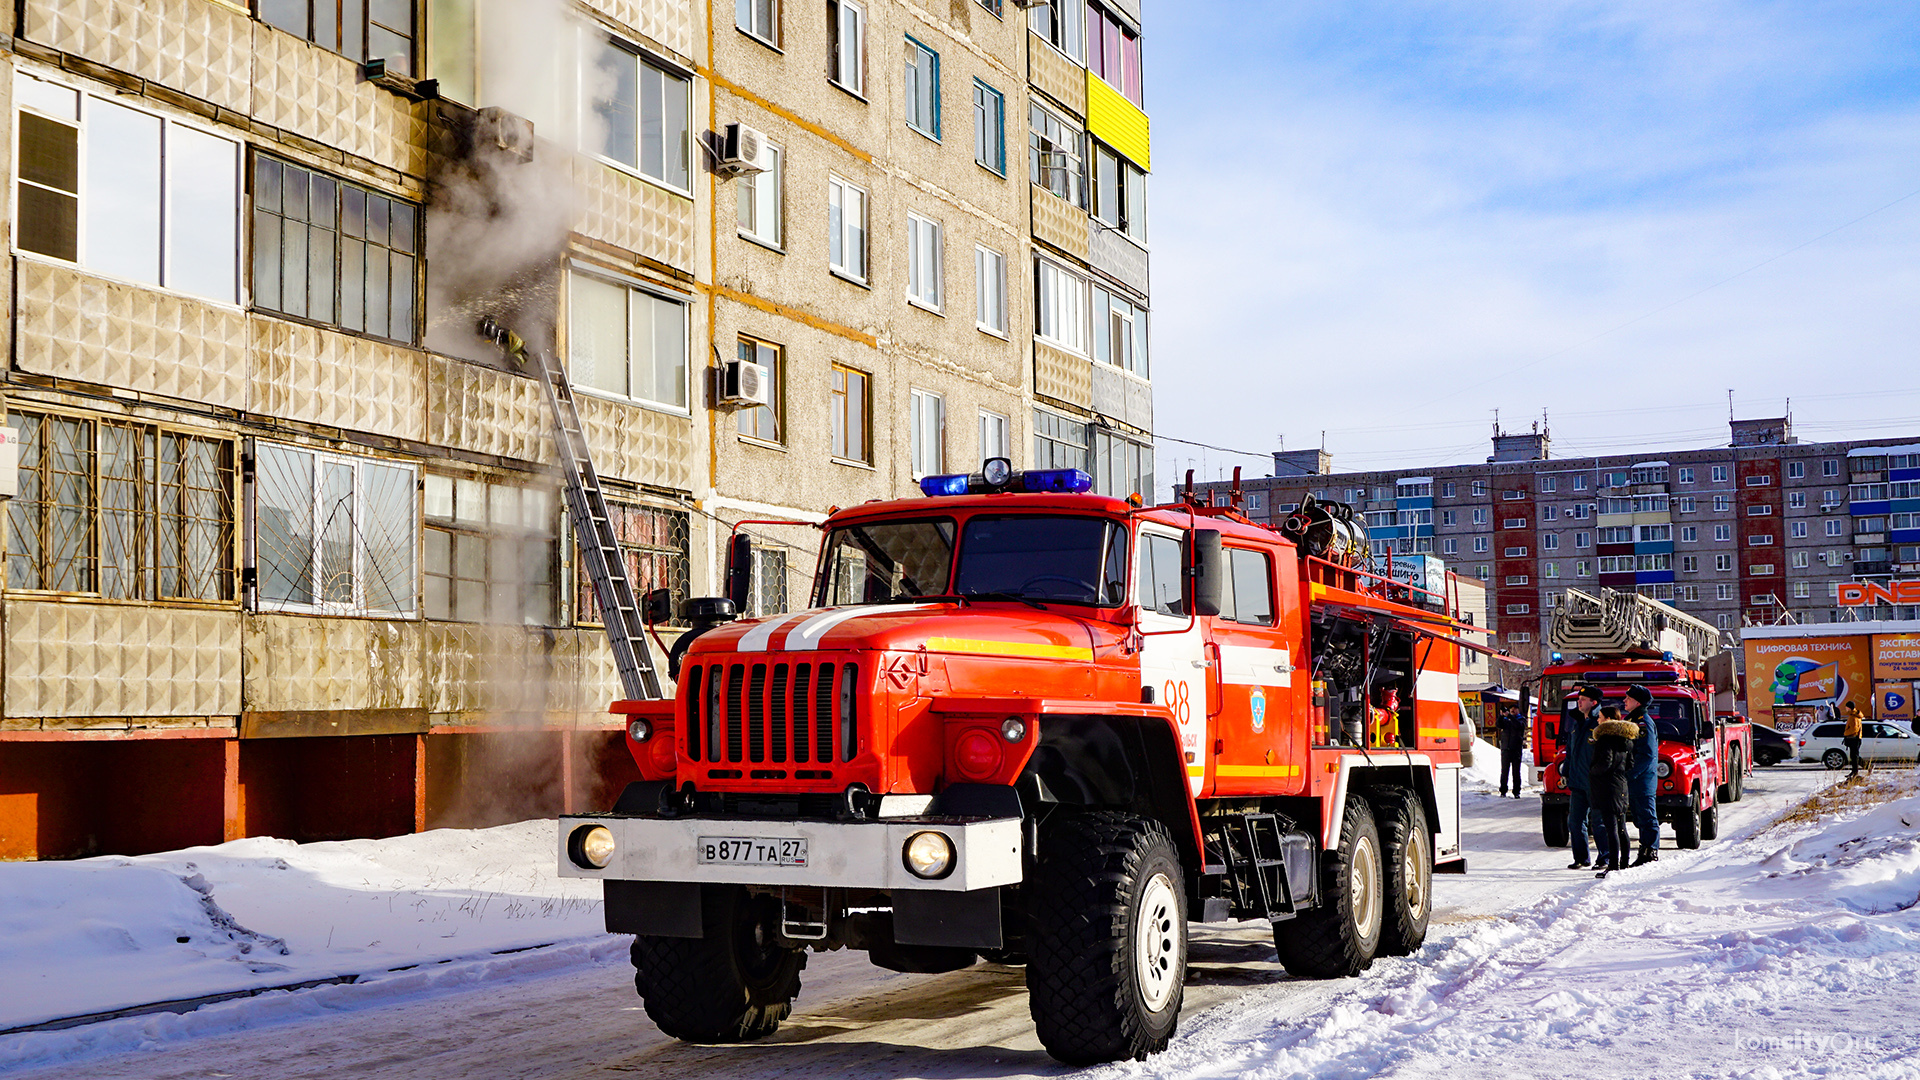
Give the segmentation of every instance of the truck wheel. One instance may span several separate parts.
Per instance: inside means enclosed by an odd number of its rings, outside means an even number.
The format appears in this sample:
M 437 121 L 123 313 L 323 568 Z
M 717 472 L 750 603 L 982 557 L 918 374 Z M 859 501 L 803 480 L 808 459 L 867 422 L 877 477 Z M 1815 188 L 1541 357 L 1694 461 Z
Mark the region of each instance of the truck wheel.
M 1696 796 L 1688 805 L 1677 810 L 1674 822 L 1676 846 L 1681 849 L 1696 849 L 1700 846 L 1701 832 L 1701 814 Z
M 1403 788 L 1384 789 L 1375 810 L 1384 856 L 1383 918 L 1377 954 L 1388 956 L 1412 955 L 1425 942 L 1431 911 L 1432 837 L 1419 796 Z
M 1718 830 L 1718 805 L 1700 812 L 1700 838 L 1704 840 L 1713 840 L 1717 838 Z
M 1043 836 L 1031 896 L 1027 967 L 1030 1009 L 1040 1040 L 1051 1056 L 1072 1066 L 1140 1058 L 1165 1048 L 1176 1026 L 1183 999 L 1187 941 L 1185 874 L 1169 833 L 1157 822 L 1119 812 L 1058 814 Z
M 1552 848 L 1566 847 L 1569 842 L 1568 819 L 1568 809 L 1564 806 L 1542 806 L 1542 831 L 1545 844 Z
M 777 902 L 768 897 L 750 898 L 743 887 L 705 887 L 701 890 L 705 935 L 700 939 L 638 936 L 630 952 L 636 970 L 635 983 L 648 1015 L 666 1035 L 688 1042 L 733 1042 L 757 1039 L 773 1033 L 790 1012 L 806 959 L 804 951 L 776 945 L 771 938 L 778 919 Z
M 1731 795 L 1727 802 L 1738 802 L 1744 797 L 1744 777 L 1746 769 L 1744 755 L 1742 749 L 1736 745 L 1730 750 L 1730 756 L 1732 771 L 1729 783 Z
M 1378 834 L 1370 807 L 1355 793 L 1346 799 L 1338 849 L 1323 867 L 1319 906 L 1290 920 L 1274 924 L 1275 947 L 1281 962 L 1290 974 L 1321 978 L 1352 976 L 1369 967 L 1379 947 L 1382 920 L 1382 869 Z

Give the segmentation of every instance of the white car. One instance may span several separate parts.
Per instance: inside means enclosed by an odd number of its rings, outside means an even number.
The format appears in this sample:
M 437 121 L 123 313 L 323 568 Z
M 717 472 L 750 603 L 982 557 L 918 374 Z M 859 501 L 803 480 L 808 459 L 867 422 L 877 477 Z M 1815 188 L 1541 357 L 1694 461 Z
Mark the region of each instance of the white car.
M 1920 740 L 1909 729 L 1891 722 L 1865 721 L 1862 726 L 1861 758 L 1868 761 L 1895 761 L 1920 763 Z M 1809 730 L 1795 733 L 1796 759 L 1803 762 L 1820 762 L 1830 769 L 1845 768 L 1849 763 L 1849 755 L 1843 741 L 1844 722 L 1832 721 L 1819 724 Z

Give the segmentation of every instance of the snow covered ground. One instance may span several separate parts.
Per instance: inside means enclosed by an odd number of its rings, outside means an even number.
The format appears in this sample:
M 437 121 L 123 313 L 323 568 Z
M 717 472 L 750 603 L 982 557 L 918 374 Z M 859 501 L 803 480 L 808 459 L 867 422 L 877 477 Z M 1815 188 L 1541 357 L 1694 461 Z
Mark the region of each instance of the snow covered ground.
M 1357 980 L 1292 980 L 1274 965 L 1264 926 L 1196 927 L 1183 1029 L 1171 1050 L 1149 1061 L 1089 1070 L 1098 1080 L 1404 1076 L 1576 1075 L 1593 1080 L 1674 1076 L 1920 1077 L 1920 1036 L 1911 1001 L 1920 977 L 1920 809 L 1912 772 L 1878 774 L 1891 788 L 1771 824 L 1835 777 L 1818 769 L 1779 767 L 1758 771 L 1743 802 L 1727 807 L 1721 841 L 1603 881 L 1564 869 L 1567 853 L 1540 845 L 1538 798 L 1497 800 L 1473 777 L 1463 804 L 1471 873 L 1436 879 L 1436 926 L 1417 957 L 1381 961 Z M 547 824 L 303 848 L 257 841 L 145 859 L 66 864 L 203 876 L 215 906 L 246 930 L 224 926 L 190 885 L 183 897 L 142 873 L 69 880 L 96 926 L 25 941 L 51 920 L 22 913 L 13 871 L 42 867 L 0 867 L 0 1002 L 20 1016 L 14 972 L 45 969 L 48 948 L 81 957 L 66 982 L 154 986 L 177 986 L 145 965 L 179 945 L 162 930 L 191 922 L 211 956 L 169 969 L 182 978 L 253 964 L 257 953 L 288 969 L 257 976 L 275 986 L 321 971 L 378 971 L 356 982 L 211 1004 L 190 1013 L 130 1017 L 70 1029 L 0 1037 L 0 1067 L 27 1077 L 381 1076 L 566 1077 L 632 1073 L 757 1078 L 850 1075 L 890 1078 L 1062 1075 L 1034 1041 L 1019 970 L 986 965 L 938 977 L 889 974 L 846 952 L 811 957 L 796 1015 L 768 1045 L 698 1048 L 664 1041 L 637 1008 L 621 939 L 596 934 L 598 912 L 552 877 Z M 115 896 L 144 889 L 135 900 L 169 916 L 129 921 Z M 496 920 L 473 903 L 490 895 L 522 915 Z M 300 882 L 309 892 L 277 899 L 280 881 Z M 128 949 L 114 928 L 155 945 Z M 501 956 L 496 950 L 546 942 L 555 945 Z

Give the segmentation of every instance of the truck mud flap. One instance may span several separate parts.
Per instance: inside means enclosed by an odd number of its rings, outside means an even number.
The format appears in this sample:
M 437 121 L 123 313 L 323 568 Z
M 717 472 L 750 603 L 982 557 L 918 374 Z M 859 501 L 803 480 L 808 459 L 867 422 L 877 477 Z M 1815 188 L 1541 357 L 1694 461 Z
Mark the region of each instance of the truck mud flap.
M 604 880 L 604 915 L 607 932 L 664 937 L 701 938 L 704 932 L 700 883 L 621 880 Z
M 928 890 L 895 890 L 892 895 L 894 940 L 901 945 L 952 946 L 976 949 L 998 949 L 1004 947 L 1000 888 L 988 888 L 964 892 L 940 892 Z

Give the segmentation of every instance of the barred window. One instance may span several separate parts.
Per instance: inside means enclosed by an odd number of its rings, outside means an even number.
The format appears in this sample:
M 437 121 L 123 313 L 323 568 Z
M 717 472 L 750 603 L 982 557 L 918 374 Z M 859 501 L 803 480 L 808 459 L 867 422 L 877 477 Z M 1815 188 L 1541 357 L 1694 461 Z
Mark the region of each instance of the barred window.
M 751 617 L 763 617 L 788 612 L 787 570 L 788 566 L 788 553 L 784 548 L 756 547 L 752 551 L 752 583 L 751 610 L 745 614 Z
M 234 599 L 234 453 L 232 440 L 168 430 L 152 425 L 113 419 L 15 413 L 11 420 L 19 439 L 19 494 L 7 507 L 11 532 L 8 571 L 10 588 L 92 594 L 112 599 L 229 601 Z
M 556 613 L 555 569 L 557 562 L 553 492 L 545 489 L 430 473 L 424 479 L 424 550 L 422 614 L 429 619 L 538 626 L 553 625 Z
M 257 442 L 252 506 L 257 605 L 261 610 L 289 610 L 336 614 L 412 615 L 415 611 L 416 471 L 412 466 Z
M 690 589 L 690 564 L 689 549 L 690 517 L 686 512 L 608 502 L 610 520 L 625 560 L 627 573 L 637 598 L 659 587 L 669 589 L 676 620 Z M 599 626 L 599 607 L 593 584 L 575 552 L 575 621 Z

